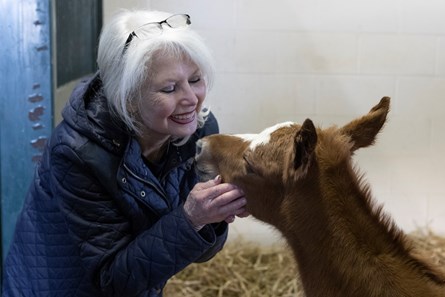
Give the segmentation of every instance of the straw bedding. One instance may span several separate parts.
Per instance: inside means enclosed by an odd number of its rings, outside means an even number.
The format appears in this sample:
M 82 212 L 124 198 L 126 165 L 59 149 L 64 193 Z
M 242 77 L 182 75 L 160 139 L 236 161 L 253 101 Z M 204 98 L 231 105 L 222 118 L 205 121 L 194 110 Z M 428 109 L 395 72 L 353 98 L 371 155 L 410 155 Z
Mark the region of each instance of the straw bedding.
M 246 242 L 232 241 L 227 243 L 224 249 L 211 260 L 205 263 L 191 265 L 171 279 L 166 286 L 164 293 L 165 297 L 182 297 L 186 296 L 203 297 L 303 297 L 302 287 L 298 275 L 291 253 L 285 246 L 262 246 Z M 445 237 L 438 236 L 429 231 L 417 231 L 409 235 L 418 249 L 440 267 L 445 267 Z

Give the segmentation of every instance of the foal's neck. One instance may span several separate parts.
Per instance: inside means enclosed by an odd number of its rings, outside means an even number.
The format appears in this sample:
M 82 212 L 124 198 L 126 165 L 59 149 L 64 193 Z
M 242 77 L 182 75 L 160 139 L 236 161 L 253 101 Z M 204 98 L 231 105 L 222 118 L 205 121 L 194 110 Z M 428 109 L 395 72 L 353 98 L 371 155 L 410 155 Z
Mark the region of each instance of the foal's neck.
M 370 284 L 385 287 L 394 271 L 390 270 L 407 269 L 412 260 L 404 241 L 404 235 L 382 214 L 380 210 L 372 205 L 368 189 L 361 184 L 352 169 L 330 171 L 319 176 L 319 183 L 303 186 L 304 194 L 300 193 L 291 199 L 299 202 L 299 213 L 292 215 L 297 218 L 289 228 L 283 232 L 293 250 L 299 266 L 301 276 L 307 292 L 311 292 L 312 296 L 379 296 L 371 295 L 364 291 Z M 341 283 L 343 290 L 337 290 Z M 347 291 L 354 292 L 348 295 Z

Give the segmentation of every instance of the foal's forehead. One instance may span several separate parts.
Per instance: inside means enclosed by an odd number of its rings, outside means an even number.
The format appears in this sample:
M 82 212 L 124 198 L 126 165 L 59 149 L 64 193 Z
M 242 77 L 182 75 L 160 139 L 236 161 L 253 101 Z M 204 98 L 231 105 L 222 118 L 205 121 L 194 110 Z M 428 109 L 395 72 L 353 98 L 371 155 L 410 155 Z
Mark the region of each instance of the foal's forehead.
M 233 135 L 240 138 L 241 138 L 246 141 L 250 142 L 249 149 L 254 150 L 257 146 L 262 145 L 269 143 L 271 135 L 274 132 L 281 128 L 285 127 L 289 127 L 295 123 L 288 121 L 290 122 L 285 122 L 277 124 L 268 128 L 257 134 L 241 134 Z

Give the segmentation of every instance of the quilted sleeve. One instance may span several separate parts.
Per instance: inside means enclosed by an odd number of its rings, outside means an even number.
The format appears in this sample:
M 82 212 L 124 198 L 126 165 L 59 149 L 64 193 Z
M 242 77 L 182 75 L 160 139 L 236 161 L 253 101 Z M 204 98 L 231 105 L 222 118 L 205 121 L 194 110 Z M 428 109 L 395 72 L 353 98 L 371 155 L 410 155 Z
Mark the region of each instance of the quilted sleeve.
M 51 160 L 51 189 L 65 218 L 73 240 L 78 247 L 86 272 L 86 279 L 95 283 L 98 288 L 107 296 L 137 296 L 143 292 L 152 289 L 160 289 L 169 278 L 192 262 L 196 261 L 210 249 L 222 243 L 214 232 L 210 232 L 207 236 L 202 236 L 194 230 L 185 217 L 181 207 L 160 218 L 153 226 L 136 236 L 131 234 L 130 225 L 128 221 L 107 191 L 100 183 L 86 164 L 72 149 L 65 145 L 56 145 L 53 150 Z
M 202 229 L 198 232 L 203 236 L 211 236 L 205 234 L 215 234 L 216 238 L 215 244 L 197 259 L 194 261 L 197 263 L 202 263 L 208 261 L 214 257 L 223 247 L 227 239 L 228 233 L 228 224 L 223 221 L 223 222 L 212 224 L 207 225 Z

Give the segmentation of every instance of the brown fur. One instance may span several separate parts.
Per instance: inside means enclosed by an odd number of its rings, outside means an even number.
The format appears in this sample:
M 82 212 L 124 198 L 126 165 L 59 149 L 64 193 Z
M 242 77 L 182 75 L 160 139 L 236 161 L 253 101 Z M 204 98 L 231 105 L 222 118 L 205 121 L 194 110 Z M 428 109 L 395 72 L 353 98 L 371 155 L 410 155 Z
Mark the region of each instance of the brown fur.
M 245 191 L 248 202 L 247 207 L 251 214 L 258 219 L 274 226 L 283 234 L 294 253 L 306 295 L 310 297 L 400 297 L 412 297 L 445 296 L 445 277 L 425 262 L 416 257 L 408 240 L 387 215 L 383 214 L 381 207 L 376 207 L 372 202 L 370 190 L 351 164 L 352 154 L 356 149 L 372 145 L 385 122 L 391 100 L 385 96 L 369 113 L 340 128 L 332 127 L 327 129 L 315 128 L 311 120 L 307 120 L 301 125 L 280 128 L 271 134 L 269 143 L 259 146 L 253 151 L 249 149 L 249 143 L 239 137 L 226 135 L 213 135 L 202 140 L 200 153 L 197 157 L 197 167 L 207 179 L 219 173 L 226 182 L 237 184 Z

